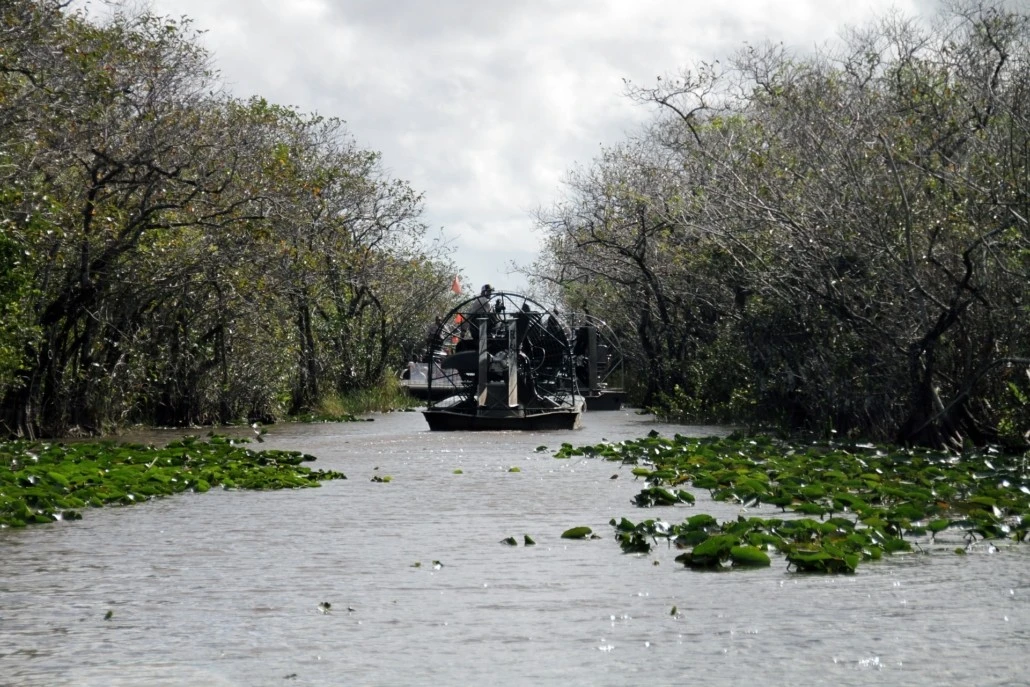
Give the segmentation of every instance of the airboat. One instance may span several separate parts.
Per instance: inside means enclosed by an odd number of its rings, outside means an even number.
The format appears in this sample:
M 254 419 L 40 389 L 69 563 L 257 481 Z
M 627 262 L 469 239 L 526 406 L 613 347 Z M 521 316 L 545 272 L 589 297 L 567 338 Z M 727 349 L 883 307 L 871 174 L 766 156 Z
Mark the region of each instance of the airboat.
M 423 413 L 431 430 L 526 430 L 573 429 L 579 426 L 585 400 L 580 393 L 570 332 L 557 316 L 529 297 L 509 292 L 494 292 L 484 289 L 480 296 L 461 302 L 439 321 L 429 341 L 425 372 L 428 403 Z
M 567 320 L 572 328 L 572 346 L 578 387 L 585 400 L 587 411 L 621 409 L 625 398 L 623 356 L 615 333 L 604 321 L 586 312 L 577 312 L 568 316 Z

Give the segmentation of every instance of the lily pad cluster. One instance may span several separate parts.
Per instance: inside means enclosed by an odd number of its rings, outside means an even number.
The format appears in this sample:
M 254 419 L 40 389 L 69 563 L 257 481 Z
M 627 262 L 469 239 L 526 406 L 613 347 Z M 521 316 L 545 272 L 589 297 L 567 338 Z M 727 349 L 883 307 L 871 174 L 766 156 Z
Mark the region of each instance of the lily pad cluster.
M 978 540 L 1007 538 L 1023 543 L 1030 531 L 1030 455 L 1005 455 L 993 449 L 959 454 L 929 450 L 842 443 L 793 444 L 766 437 L 690 438 L 679 435 L 669 438 L 653 433 L 642 439 L 580 447 L 563 444 L 556 457 L 591 456 L 634 466 L 632 472 L 648 484 L 632 501 L 641 508 L 693 502 L 693 495 L 682 487 L 706 490 L 713 500 L 737 503 L 744 507 L 771 506 L 780 508 L 783 518 L 743 517 L 721 523 L 704 512 L 673 525 L 656 518 L 635 522 L 625 518 L 611 520 L 617 541 L 625 552 L 646 553 L 661 538 L 685 550 L 676 560 L 694 569 L 769 565 L 768 552 L 782 553 L 791 568 L 801 571 L 830 573 L 853 572 L 860 562 L 911 549 L 919 538 L 931 540 L 949 528 L 960 534 L 968 545 Z
M 207 441 L 190 436 L 161 447 L 106 442 L 65 444 L 15 441 L 0 444 L 0 527 L 15 527 L 81 517 L 79 509 L 115 504 L 129 505 L 157 497 L 188 491 L 205 492 L 212 488 L 263 490 L 319 486 L 321 480 L 346 479 L 341 472 L 313 470 L 300 464 L 316 460 L 313 456 L 295 451 L 269 450 L 257 452 L 244 447 L 245 441 L 212 435 Z

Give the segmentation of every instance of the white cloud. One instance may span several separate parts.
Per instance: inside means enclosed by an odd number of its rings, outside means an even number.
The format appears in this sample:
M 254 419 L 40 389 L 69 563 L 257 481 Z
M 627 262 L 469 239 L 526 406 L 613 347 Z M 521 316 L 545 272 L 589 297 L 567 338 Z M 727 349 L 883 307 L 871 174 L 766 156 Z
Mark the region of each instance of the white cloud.
M 650 115 L 623 97 L 623 78 L 644 85 L 691 62 L 724 58 L 747 42 L 781 41 L 802 51 L 835 38 L 842 25 L 862 22 L 893 7 L 908 15 L 935 4 L 930 0 L 796 0 L 772 3 L 755 0 L 722 3 L 675 0 L 523 0 L 515 2 L 392 0 L 151 0 L 155 13 L 192 17 L 227 84 L 237 96 L 261 95 L 268 100 L 345 120 L 359 144 L 382 152 L 385 167 L 426 194 L 426 221 L 450 235 L 455 260 L 473 284 L 489 281 L 500 287 L 520 286 L 520 278 L 505 275 L 509 261 L 532 262 L 538 241 L 529 212 L 554 201 L 566 171 L 595 157 L 601 145 L 620 141 Z

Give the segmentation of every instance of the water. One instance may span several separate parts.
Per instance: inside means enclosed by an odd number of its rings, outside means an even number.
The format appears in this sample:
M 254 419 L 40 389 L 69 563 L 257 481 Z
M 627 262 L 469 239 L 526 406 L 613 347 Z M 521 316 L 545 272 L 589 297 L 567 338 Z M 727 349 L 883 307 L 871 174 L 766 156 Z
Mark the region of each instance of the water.
M 1030 659 L 1030 546 L 1003 546 L 996 554 L 979 545 L 965 558 L 950 553 L 956 542 L 942 544 L 930 555 L 899 556 L 860 567 L 856 576 L 808 576 L 787 572 L 780 558 L 768 569 L 722 573 L 691 572 L 673 562 L 676 552 L 659 546 L 651 556 L 622 555 L 607 523 L 612 517 L 680 519 L 698 511 L 734 518 L 740 508 L 699 497 L 697 506 L 641 510 L 629 502 L 642 486 L 620 465 L 590 459 L 554 460 L 552 453 L 564 440 L 578 444 L 642 436 L 652 429 L 701 435 L 717 429 L 661 426 L 627 412 L 587 414 L 582 431 L 545 433 L 429 433 L 419 413 L 383 415 L 374 422 L 274 427 L 263 447 L 298 449 L 320 457 L 313 466 L 341 470 L 350 478 L 301 491 L 186 494 L 126 508 L 87 510 L 83 520 L 0 532 L 0 686 L 98 685 L 607 685 L 692 683 L 710 685 L 1026 685 Z M 589 525 L 602 540 L 562 541 L 562 530 Z M 524 533 L 536 539 L 537 547 L 522 547 Z M 517 548 L 498 543 L 511 535 L 519 540 Z M 393 477 L 390 483 L 371 482 L 374 475 Z

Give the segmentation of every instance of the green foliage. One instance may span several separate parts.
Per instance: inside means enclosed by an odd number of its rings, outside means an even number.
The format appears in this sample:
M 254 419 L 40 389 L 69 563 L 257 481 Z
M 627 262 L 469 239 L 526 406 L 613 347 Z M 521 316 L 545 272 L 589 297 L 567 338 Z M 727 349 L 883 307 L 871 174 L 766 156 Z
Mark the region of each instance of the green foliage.
M 27 347 L 37 334 L 38 330 L 26 306 L 32 293 L 31 264 L 30 255 L 22 243 L 11 236 L 0 218 L 0 397 L 23 384 L 19 374 L 28 363 L 25 353 Z M 2 192 L 0 194 L 0 205 L 5 203 Z
M 609 523 L 616 528 L 616 539 L 625 553 L 650 553 L 652 543 L 656 541 L 660 529 L 655 520 L 646 520 L 639 523 L 634 523 L 623 517 L 617 522 L 614 518 Z
M 381 381 L 417 351 L 432 314 L 444 308 L 453 271 L 442 246 L 423 242 L 422 197 L 404 182 L 388 176 L 377 153 L 359 149 L 340 120 L 305 114 L 260 98 L 240 102 L 218 94 L 206 54 L 189 20 L 157 17 L 144 10 L 118 12 L 102 26 L 58 3 L 15 0 L 3 11 L 4 42 L 0 57 L 0 304 L 0 428 L 22 436 L 59 435 L 71 430 L 97 434 L 118 423 L 185 425 L 280 419 L 288 415 L 344 416 L 404 405 L 402 397 Z
M 359 416 L 375 412 L 384 412 L 407 408 L 416 407 L 418 402 L 405 392 L 392 375 L 386 375 L 383 382 L 375 387 L 353 391 L 344 395 L 329 394 L 321 398 L 312 413 L 303 415 L 299 419 L 319 421 L 345 421 L 355 419 Z
M 753 546 L 733 546 L 730 551 L 730 558 L 734 566 L 749 567 L 767 567 L 771 565 L 771 561 L 769 557 L 765 552 L 758 548 Z
M 998 429 L 1001 441 L 1011 445 L 1018 445 L 1030 440 L 1030 369 L 1027 369 L 1025 378 L 1007 382 L 1008 395 L 1003 394 L 999 400 L 999 414 Z
M 662 506 L 674 505 L 679 503 L 694 504 L 695 500 L 694 496 L 689 492 L 682 490 L 671 491 L 657 486 L 643 490 L 637 494 L 633 501 L 636 505 L 641 507 Z
M 658 539 L 666 539 L 687 550 L 676 559 L 689 567 L 710 569 L 769 565 L 768 551 L 776 551 L 798 572 L 853 573 L 860 562 L 878 560 L 884 555 L 912 551 L 911 540 L 929 534 L 932 541 L 949 530 L 960 531 L 968 542 L 987 539 L 1025 540 L 1030 529 L 1030 486 L 1025 467 L 1030 454 L 1004 454 L 992 449 L 961 454 L 856 443 L 792 444 L 767 437 L 691 439 L 680 435 L 668 438 L 653 433 L 646 438 L 584 447 L 562 447 L 564 453 L 589 456 L 633 466 L 632 471 L 650 483 L 633 500 L 640 507 L 671 507 L 685 500 L 658 484 L 681 484 L 706 491 L 713 500 L 738 503 L 753 507 L 772 504 L 788 514 L 785 518 L 740 517 L 723 523 L 707 513 L 694 514 L 676 525 L 652 518 L 636 523 L 626 518 L 610 520 L 619 546 L 627 553 L 647 553 Z
M 315 461 L 314 457 L 300 452 L 275 450 L 256 452 L 245 447 L 245 442 L 212 435 L 208 441 L 188 437 L 161 447 L 106 443 L 59 444 L 24 442 L 0 443 L 0 527 L 20 527 L 30 524 L 82 518 L 77 509 L 115 504 L 130 505 L 158 497 L 189 491 L 204 493 L 214 486 L 230 489 L 260 490 L 317 487 L 322 480 L 345 479 L 343 473 L 310 469 L 300 463 Z
M 835 435 L 934 447 L 1003 443 L 1015 447 L 1030 443 L 1026 374 L 1030 367 L 1030 219 L 1025 207 L 1030 188 L 1026 150 L 1030 143 L 1030 114 L 1024 105 L 1030 84 L 1030 16 L 1023 5 L 969 1 L 946 5 L 934 19 L 901 24 L 896 18 L 847 34 L 840 44 L 802 56 L 782 47 L 767 50 L 745 47 L 726 65 L 702 64 L 650 87 L 630 87 L 630 96 L 659 112 L 638 137 L 601 152 L 591 167 L 570 172 L 566 196 L 539 219 L 548 247 L 535 269 L 569 307 L 603 313 L 622 340 L 645 406 L 664 419 L 767 426 L 829 438 Z

